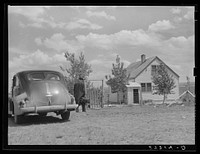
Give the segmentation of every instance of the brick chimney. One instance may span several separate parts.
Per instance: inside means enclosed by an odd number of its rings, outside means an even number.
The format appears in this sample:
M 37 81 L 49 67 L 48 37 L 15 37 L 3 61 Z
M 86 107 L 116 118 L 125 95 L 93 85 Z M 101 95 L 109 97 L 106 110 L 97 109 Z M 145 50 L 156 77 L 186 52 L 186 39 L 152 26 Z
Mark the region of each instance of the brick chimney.
M 141 62 L 143 63 L 146 59 L 146 55 L 144 54 L 142 54 L 141 57 Z

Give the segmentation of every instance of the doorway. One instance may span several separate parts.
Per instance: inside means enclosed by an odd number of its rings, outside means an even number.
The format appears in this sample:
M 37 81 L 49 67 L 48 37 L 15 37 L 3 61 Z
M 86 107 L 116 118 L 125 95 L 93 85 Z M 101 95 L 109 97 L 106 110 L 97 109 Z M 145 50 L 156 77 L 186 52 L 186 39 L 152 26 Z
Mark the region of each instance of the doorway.
M 133 103 L 138 104 L 139 104 L 139 93 L 138 89 L 133 89 Z

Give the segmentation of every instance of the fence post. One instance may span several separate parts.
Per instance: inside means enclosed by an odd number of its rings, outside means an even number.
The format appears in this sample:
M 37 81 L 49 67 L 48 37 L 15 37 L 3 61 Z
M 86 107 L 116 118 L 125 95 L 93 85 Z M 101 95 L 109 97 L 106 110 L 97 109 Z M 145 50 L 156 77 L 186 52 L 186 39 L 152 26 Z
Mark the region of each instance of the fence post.
M 94 108 L 96 108 L 96 89 L 94 89 Z
M 101 103 L 101 108 L 103 108 L 103 104 L 104 98 L 103 100 L 104 96 L 104 80 L 102 80 L 102 90 Z
M 104 80 L 90 80 L 91 81 L 98 81 L 98 82 L 100 81 L 101 83 L 101 84 L 100 88 L 97 88 L 93 86 L 92 87 L 87 89 L 87 87 L 86 90 L 86 95 L 90 100 L 90 107 L 92 108 L 99 107 L 103 108 L 104 98 Z M 86 87 L 86 85 L 84 86 Z

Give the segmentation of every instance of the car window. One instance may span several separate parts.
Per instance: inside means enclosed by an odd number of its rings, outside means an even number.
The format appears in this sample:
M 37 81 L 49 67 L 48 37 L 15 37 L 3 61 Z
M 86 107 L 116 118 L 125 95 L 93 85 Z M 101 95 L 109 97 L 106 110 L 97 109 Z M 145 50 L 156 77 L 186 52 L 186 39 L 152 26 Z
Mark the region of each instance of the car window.
M 51 73 L 47 73 L 46 75 L 46 79 L 49 80 L 60 80 L 60 77 L 56 74 Z
M 19 78 L 16 76 L 14 76 L 13 79 L 13 87 L 18 86 L 19 86 Z
M 21 86 L 20 85 L 20 81 L 17 75 L 13 77 L 13 81 L 12 90 L 12 95 L 13 97 L 21 94 L 22 92 Z
M 16 86 L 19 86 L 19 79 L 16 75 Z
M 13 79 L 13 86 L 12 84 L 13 88 L 16 84 L 16 76 L 14 76 Z
M 44 80 L 45 77 L 43 73 L 30 73 L 32 74 L 28 74 L 28 80 L 32 80 L 36 81 L 40 80 Z

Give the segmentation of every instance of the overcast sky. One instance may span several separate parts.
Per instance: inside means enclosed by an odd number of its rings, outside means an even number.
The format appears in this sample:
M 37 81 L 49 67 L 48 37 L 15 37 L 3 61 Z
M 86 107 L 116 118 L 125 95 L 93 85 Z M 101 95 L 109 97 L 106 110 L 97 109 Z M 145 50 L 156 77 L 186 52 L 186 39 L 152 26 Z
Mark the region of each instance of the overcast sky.
M 8 6 L 8 30 L 9 74 L 9 84 L 13 75 L 19 71 L 30 69 L 51 69 L 61 71 L 59 65 L 66 67 L 68 66 L 63 54 L 67 51 L 75 53 L 77 55 L 83 51 L 87 62 L 92 65 L 93 71 L 89 78 L 92 79 L 104 79 L 105 75 L 111 74 L 112 63 L 114 62 L 118 54 L 127 67 L 131 63 L 139 60 L 141 54 L 145 54 L 147 58 L 153 56 L 157 56 L 176 72 L 180 77 L 179 82 L 186 82 L 186 76 L 190 76 L 190 81 L 194 81 L 193 73 L 194 63 L 194 7 L 180 6 L 129 6 L 103 6 L 99 7 L 95 6 L 80 6 L 30 6 L 26 7 L 14 6 Z

